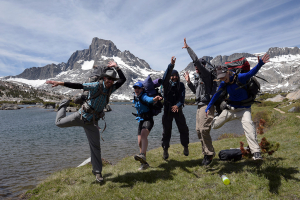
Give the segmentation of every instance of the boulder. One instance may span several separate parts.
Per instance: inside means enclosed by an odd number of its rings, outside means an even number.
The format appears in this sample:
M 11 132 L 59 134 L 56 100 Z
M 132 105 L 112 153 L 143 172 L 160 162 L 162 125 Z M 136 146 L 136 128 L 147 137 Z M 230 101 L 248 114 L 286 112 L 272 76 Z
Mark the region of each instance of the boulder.
M 1 107 L 0 105 L 0 110 L 15 110 L 23 108 L 15 104 L 10 104 L 4 103 L 4 105 L 3 103 Z
M 282 102 L 282 100 L 286 97 L 284 97 L 279 94 L 278 95 L 272 98 L 269 98 L 265 100 L 267 101 L 278 102 Z
M 293 92 L 288 94 L 286 97 L 287 98 L 290 100 L 295 100 L 300 99 L 300 90 Z
M 291 113 L 296 112 L 296 107 L 292 107 L 289 111 L 288 109 L 288 112 L 293 112 Z

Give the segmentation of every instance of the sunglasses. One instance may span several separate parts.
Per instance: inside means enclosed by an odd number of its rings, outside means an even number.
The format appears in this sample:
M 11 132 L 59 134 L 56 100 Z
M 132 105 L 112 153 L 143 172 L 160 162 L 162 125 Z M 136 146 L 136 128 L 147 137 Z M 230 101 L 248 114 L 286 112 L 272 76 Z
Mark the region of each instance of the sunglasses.
M 140 87 L 136 86 L 135 85 L 134 89 L 142 89 Z

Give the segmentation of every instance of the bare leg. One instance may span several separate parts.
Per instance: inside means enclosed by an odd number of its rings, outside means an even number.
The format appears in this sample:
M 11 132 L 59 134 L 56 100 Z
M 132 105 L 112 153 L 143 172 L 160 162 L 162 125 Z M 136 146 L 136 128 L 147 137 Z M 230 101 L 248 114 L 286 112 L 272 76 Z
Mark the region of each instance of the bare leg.
M 143 152 L 146 156 L 146 153 L 148 145 L 148 140 L 147 138 L 149 134 L 150 133 L 148 129 L 142 129 L 140 137 L 141 138 L 139 144 L 141 143 L 140 150 L 142 154 Z

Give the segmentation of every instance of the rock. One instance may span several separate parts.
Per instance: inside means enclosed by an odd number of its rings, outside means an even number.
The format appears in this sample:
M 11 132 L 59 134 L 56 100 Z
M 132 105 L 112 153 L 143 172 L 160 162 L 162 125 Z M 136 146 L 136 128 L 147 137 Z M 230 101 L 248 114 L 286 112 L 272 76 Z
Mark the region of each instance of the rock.
M 291 113 L 297 112 L 296 109 L 296 107 L 292 107 L 289 111 L 288 109 L 288 112 L 293 112 Z
M 55 104 L 52 104 L 52 105 L 51 104 L 48 104 L 48 105 L 44 106 L 45 109 L 54 109 L 55 108 Z M 43 107 L 43 106 L 42 106 Z
M 278 95 L 272 98 L 269 98 L 265 100 L 267 101 L 278 102 L 282 102 L 283 98 L 284 99 L 286 98 L 284 97 L 279 94 Z
M 15 110 L 23 108 L 15 104 L 9 104 L 5 103 L 1 105 L 3 106 L 0 107 L 0 110 Z
M 105 105 L 107 106 L 102 110 L 105 112 L 107 112 L 112 111 L 111 107 L 109 105 Z
M 300 99 L 300 90 L 298 90 L 298 91 L 290 93 L 285 97 L 288 98 L 290 100 L 295 100 Z

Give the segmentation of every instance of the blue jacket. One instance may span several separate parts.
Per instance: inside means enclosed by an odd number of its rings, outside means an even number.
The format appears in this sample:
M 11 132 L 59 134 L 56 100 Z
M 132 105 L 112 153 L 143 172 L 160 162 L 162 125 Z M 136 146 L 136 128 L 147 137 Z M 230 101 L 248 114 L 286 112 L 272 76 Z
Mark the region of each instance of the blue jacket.
M 219 88 L 222 88 L 226 86 L 227 91 L 229 95 L 229 100 L 234 101 L 240 101 L 245 100 L 249 98 L 246 90 L 241 88 L 236 90 L 239 86 L 235 83 L 226 85 L 227 84 L 223 81 L 222 81 L 219 86 L 218 91 L 213 97 L 208 105 L 206 109 L 206 113 L 207 112 L 219 97 L 222 92 L 223 91 Z M 248 80 L 258 72 L 262 65 L 264 65 L 264 62 L 260 59 L 259 63 L 247 73 L 239 73 L 238 75 L 238 79 L 242 84 L 246 84 Z M 248 108 L 252 106 L 231 105 L 230 104 L 231 107 L 238 108 Z M 230 76 L 230 81 L 232 81 L 234 77 L 235 76 Z
M 167 107 L 177 105 L 179 109 L 180 108 L 184 105 L 185 97 L 185 87 L 183 83 L 181 82 L 180 81 L 180 77 L 178 77 L 178 81 L 175 83 L 173 83 L 170 79 L 172 71 L 175 65 L 169 64 L 167 69 L 164 74 L 162 81 L 162 84 L 164 89 L 163 94 L 164 92 L 164 107 Z
M 142 92 L 137 98 L 140 100 L 133 100 L 133 102 L 135 105 L 136 111 L 137 109 L 137 114 L 140 115 L 144 113 L 146 113 L 150 111 L 150 108 L 146 105 L 144 104 L 147 103 L 148 105 L 153 103 L 154 101 L 153 102 L 153 97 L 149 97 L 145 92 Z M 139 116 L 135 119 L 138 120 L 139 122 L 145 120 L 140 116 Z M 142 103 L 141 104 L 141 99 L 144 102 Z

